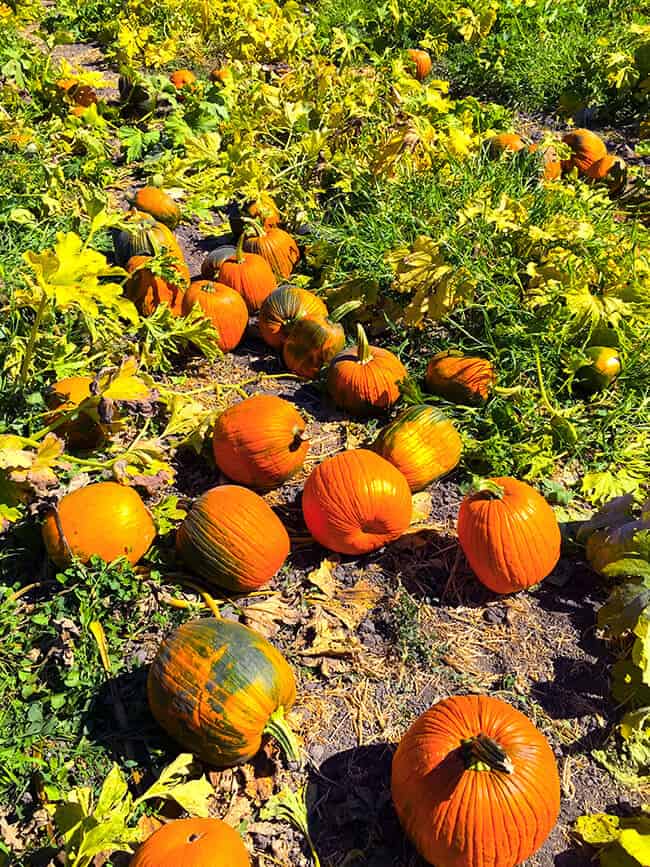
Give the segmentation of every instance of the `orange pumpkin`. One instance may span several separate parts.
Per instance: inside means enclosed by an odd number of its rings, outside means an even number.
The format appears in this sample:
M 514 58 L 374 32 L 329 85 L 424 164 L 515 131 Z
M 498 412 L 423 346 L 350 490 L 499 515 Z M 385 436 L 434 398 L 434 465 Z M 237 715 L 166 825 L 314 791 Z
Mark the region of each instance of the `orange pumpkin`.
M 213 867 L 250 867 L 250 858 L 239 834 L 225 822 L 212 818 L 186 818 L 169 822 L 158 829 L 140 846 L 130 862 L 130 867 L 202 867 L 209 864 Z
M 610 154 L 606 154 L 591 165 L 585 172 L 585 176 L 591 180 L 605 184 L 608 188 L 610 194 L 615 195 L 619 193 L 625 188 L 627 181 L 627 167 L 624 161 L 620 157 Z
M 324 365 L 328 364 L 345 347 L 345 333 L 342 325 L 327 318 L 303 318 L 295 321 L 291 326 L 282 348 L 283 360 L 287 368 L 296 375 L 306 379 L 314 379 Z
M 210 80 L 216 83 L 224 84 L 231 75 L 229 68 L 224 66 L 217 66 L 212 69 L 210 73 Z
M 218 281 L 236 290 L 243 297 L 250 313 L 257 312 L 266 298 L 278 286 L 271 268 L 264 258 L 256 254 L 243 252 L 244 235 L 241 235 L 235 254 L 223 260 L 217 264 L 217 277 Z
M 182 278 L 182 285 L 186 286 L 190 280 L 190 274 L 182 251 L 172 231 L 165 225 L 155 220 L 153 216 L 132 209 L 125 218 L 126 227 L 115 235 L 115 249 L 117 261 L 121 265 L 126 265 L 132 256 L 154 256 L 161 252 L 165 252 L 175 260 L 175 266 Z
M 209 280 L 197 280 L 192 282 L 182 298 L 181 311 L 183 316 L 187 316 L 194 306 L 198 303 L 204 314 L 214 324 L 219 336 L 219 348 L 226 353 L 238 346 L 246 330 L 248 322 L 248 311 L 246 304 L 241 295 L 229 286 Z
M 284 563 L 290 548 L 288 535 L 280 520 L 262 498 L 248 489 L 234 485 L 226 485 L 210 489 L 195 501 L 190 511 L 178 529 L 176 539 L 177 550 L 188 567 L 207 582 L 240 593 L 250 592 L 267 583 Z
M 512 133 L 500 133 L 488 139 L 488 149 L 489 155 L 493 158 L 498 158 L 501 154 L 506 153 L 517 152 L 523 150 L 526 146 L 523 140 L 519 135 Z
M 364 448 L 342 452 L 325 460 L 313 470 L 305 484 L 302 501 L 303 516 L 310 533 L 323 547 L 340 553 L 358 555 L 376 550 L 400 537 L 409 525 L 412 513 L 411 493 L 405 477 L 390 463 L 375 453 Z
M 138 190 L 133 200 L 135 207 L 139 210 L 150 214 L 158 221 L 166 225 L 172 230 L 176 227 L 180 219 L 181 213 L 178 204 L 166 193 L 157 187 L 147 186 Z
M 566 160 L 562 160 L 562 170 L 567 173 L 576 166 L 580 174 L 585 174 L 592 165 L 606 155 L 607 151 L 605 144 L 599 136 L 586 129 L 577 129 L 563 135 L 563 142 L 569 145 L 572 151 L 572 156 Z
M 274 199 L 266 193 L 262 193 L 257 199 L 249 201 L 243 204 L 237 204 L 231 213 L 229 219 L 232 233 L 237 240 L 240 236 L 252 219 L 260 223 L 265 231 L 280 225 L 280 214 Z
M 264 229 L 253 221 L 252 226 L 255 233 L 244 239 L 243 247 L 245 251 L 259 255 L 268 262 L 275 274 L 285 279 L 289 278 L 300 258 L 300 253 L 297 245 L 292 236 L 282 229 L 275 227 Z
M 302 417 L 289 402 L 273 395 L 260 394 L 246 399 L 223 412 L 214 425 L 213 446 L 215 461 L 220 470 L 235 482 L 264 490 L 279 486 L 298 471 L 303 464 L 309 448 L 309 441 L 305 433 L 306 426 Z
M 543 176 L 544 180 L 556 180 L 561 176 L 562 170 L 562 164 L 555 149 L 552 145 L 545 148 L 542 155 Z M 529 153 L 539 153 L 539 146 L 536 142 L 528 146 Z
M 469 565 L 480 581 L 493 592 L 505 594 L 525 589 L 542 581 L 556 566 L 560 553 L 560 531 L 554 512 L 543 497 L 528 484 L 508 477 L 499 477 L 481 482 L 477 489 L 465 497 L 461 504 L 458 517 L 458 539 Z
M 145 316 L 151 315 L 160 304 L 166 304 L 174 315 L 181 316 L 183 296 L 182 275 L 179 274 L 178 283 L 174 283 L 156 274 L 146 266 L 153 258 L 146 256 L 134 256 L 127 262 L 127 270 L 130 275 L 125 284 L 125 294 L 134 304 L 140 313 Z
M 170 80 L 176 89 L 181 90 L 185 88 L 193 89 L 196 83 L 196 77 L 193 72 L 187 69 L 181 69 L 173 72 L 170 76 Z
M 453 350 L 449 350 L 437 354 L 430 359 L 425 376 L 425 386 L 429 392 L 443 397 L 452 402 L 471 405 L 480 405 L 488 399 L 490 392 L 496 381 L 496 374 L 490 361 L 479 357 L 467 356 Z
M 409 58 L 415 65 L 415 76 L 418 81 L 423 81 L 431 71 L 432 67 L 432 63 L 429 53 L 421 49 L 412 49 L 407 49 L 407 54 Z
M 478 695 L 465 695 L 448 698 L 438 702 L 415 721 L 403 737 L 393 758 L 391 786 L 393 800 L 400 823 L 422 857 L 437 867 L 513 867 L 529 858 L 543 843 L 555 824 L 560 809 L 560 783 L 555 759 L 549 743 L 524 714 L 499 699 Z
M 391 407 L 400 397 L 399 383 L 407 378 L 407 371 L 399 359 L 390 351 L 369 345 L 363 327 L 357 323 L 358 342 L 356 347 L 347 349 L 340 353 L 331 361 L 327 376 L 327 386 L 329 394 L 337 405 L 351 414 L 366 415 Z
M 90 388 L 94 379 L 89 376 L 75 376 L 60 380 L 54 384 L 46 398 L 47 405 L 52 411 L 47 417 L 47 424 L 51 425 L 63 414 L 76 408 L 84 401 L 92 396 Z M 75 418 L 67 421 L 55 428 L 55 433 L 64 438 L 69 448 L 74 449 L 94 449 L 106 439 L 106 431 L 100 423 L 95 413 L 87 412 L 82 412 Z
M 373 446 L 375 451 L 394 465 L 405 477 L 412 491 L 419 491 L 436 479 L 452 470 L 458 464 L 462 449 L 462 441 L 452 422 L 438 409 L 425 405 L 418 405 L 406 410 L 380 432 Z
M 267 344 L 276 349 L 280 349 L 284 343 L 291 327 L 294 322 L 303 318 L 313 318 L 318 319 L 327 317 L 327 307 L 321 299 L 310 291 L 295 286 L 280 286 L 269 295 L 262 304 L 259 315 L 258 323 L 261 335 Z
M 75 557 L 86 563 L 94 554 L 110 562 L 124 555 L 132 565 L 136 564 L 149 548 L 156 534 L 153 520 L 137 492 L 132 488 L 112 482 L 99 482 L 76 490 L 64 496 L 56 509 L 48 514 L 42 526 L 43 539 L 49 555 L 57 566 L 62 567 L 69 565 Z

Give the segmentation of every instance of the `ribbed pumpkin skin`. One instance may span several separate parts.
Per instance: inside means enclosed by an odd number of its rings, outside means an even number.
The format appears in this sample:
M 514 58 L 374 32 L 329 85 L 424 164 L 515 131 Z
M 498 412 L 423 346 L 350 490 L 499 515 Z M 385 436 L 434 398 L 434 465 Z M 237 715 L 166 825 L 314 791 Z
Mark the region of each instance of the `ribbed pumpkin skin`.
M 428 364 L 425 379 L 426 389 L 431 393 L 439 395 L 453 402 L 471 405 L 480 405 L 486 401 L 492 387 L 496 381 L 496 374 L 490 361 L 479 357 L 465 356 L 447 352 L 441 352 L 431 358 Z
M 313 293 L 298 287 L 290 286 L 281 286 L 272 292 L 265 300 L 261 307 L 258 322 L 260 332 L 265 342 L 275 349 L 279 349 L 283 346 L 292 324 L 299 319 L 306 318 L 326 318 L 328 312 L 325 303 Z
M 412 492 L 419 491 L 436 479 L 452 470 L 458 464 L 462 450 L 462 441 L 452 422 L 438 410 L 430 406 L 422 405 L 411 407 L 403 412 L 397 419 L 383 429 L 378 436 L 373 447 L 375 451 L 395 466 L 405 477 Z
M 126 297 L 130 299 L 141 314 L 145 316 L 151 315 L 159 305 L 166 304 L 174 315 L 181 316 L 183 297 L 182 278 L 179 273 L 179 284 L 175 285 L 144 267 L 151 257 L 145 256 L 134 256 L 128 261 L 127 270 L 130 275 L 125 284 L 124 290 Z
M 219 263 L 236 254 L 236 248 L 231 245 L 223 245 L 210 251 L 201 264 L 201 276 L 206 279 L 213 280 L 218 272 Z
M 245 762 L 259 751 L 264 729 L 274 711 L 281 707 L 287 709 L 295 703 L 296 687 L 293 672 L 282 654 L 259 634 L 233 621 L 204 618 L 187 622 L 173 632 L 161 645 L 149 671 L 147 689 L 149 706 L 154 717 L 162 728 L 186 750 L 217 767 L 229 767 Z
M 115 237 L 115 250 L 118 263 L 123 266 L 134 256 L 154 256 L 158 250 L 164 250 L 178 261 L 176 267 L 181 275 L 184 286 L 190 282 L 190 274 L 182 251 L 172 231 L 162 223 L 158 222 L 151 215 L 132 210 L 127 218 L 130 230 L 121 230 Z
M 172 230 L 176 227 L 180 219 L 181 213 L 178 204 L 167 194 L 162 190 L 156 187 L 147 186 L 138 190 L 134 198 L 134 204 L 139 210 L 150 214 L 158 221 L 166 225 Z
M 248 322 L 248 310 L 244 301 L 240 294 L 227 285 L 207 280 L 198 280 L 192 282 L 182 298 L 181 312 L 184 316 L 188 315 L 197 302 L 206 316 L 213 324 L 219 335 L 218 345 L 222 351 L 227 352 L 238 346 L 246 330 Z
M 572 151 L 571 159 L 561 161 L 563 171 L 568 172 L 574 167 L 578 168 L 579 173 L 583 174 L 587 172 L 591 165 L 606 155 L 606 145 L 598 135 L 586 129 L 577 129 L 563 135 L 563 142 L 569 145 Z
M 246 251 L 260 256 L 267 261 L 274 273 L 285 279 L 289 278 L 300 258 L 300 253 L 297 245 L 293 237 L 280 228 L 272 227 L 259 235 L 246 238 L 243 246 Z
M 400 537 L 409 525 L 412 513 L 411 493 L 405 478 L 392 464 L 373 452 L 365 449 L 357 449 L 343 452 L 325 460 L 313 470 L 305 484 L 302 501 L 303 516 L 310 533 L 324 547 L 343 554 L 360 555 L 376 550 Z
M 541 495 L 526 483 L 506 477 L 489 480 L 504 489 L 503 499 L 496 499 L 482 493 L 469 494 L 462 502 L 459 511 L 457 526 L 459 542 L 471 568 L 481 583 L 496 593 L 510 593 L 525 589 L 540 582 L 553 570 L 559 559 L 561 538 L 558 524 L 552 509 Z
M 91 396 L 90 387 L 94 378 L 87 376 L 76 376 L 63 379 L 54 384 L 46 398 L 47 405 L 53 412 L 47 416 L 47 425 L 52 424 L 63 413 L 72 409 Z M 75 449 L 93 449 L 105 440 L 106 433 L 99 421 L 85 413 L 81 413 L 76 419 L 67 421 L 55 429 L 56 434 L 63 437 L 70 448 Z
M 418 81 L 422 81 L 431 72 L 432 66 L 432 62 L 430 56 L 426 51 L 419 49 L 408 49 L 407 54 L 410 60 L 414 62 L 416 67 L 415 76 Z
M 391 787 L 393 800 L 401 825 L 424 859 L 437 867 L 512 867 L 522 862 L 539 848 L 555 825 L 560 808 L 560 784 L 554 755 L 548 741 L 523 714 L 504 702 L 492 697 L 469 695 L 444 699 L 420 716 L 404 735 L 393 758 Z M 485 734 L 503 747 L 515 767 L 511 774 L 493 770 L 482 771 L 467 769 L 459 749 L 462 740 Z
M 135 489 L 112 482 L 99 482 L 76 490 L 64 496 L 58 506 L 58 515 L 65 538 L 73 554 L 83 562 L 87 562 L 93 554 L 109 562 L 124 555 L 132 565 L 136 564 L 149 548 L 156 535 L 155 524 Z M 57 566 L 67 566 L 71 562 L 58 530 L 54 514 L 49 513 L 42 526 L 43 539 L 49 555 Z
M 168 822 L 151 835 L 139 848 L 130 862 L 130 867 L 209 867 L 250 867 L 250 858 L 239 834 L 225 822 L 212 818 L 186 818 Z
M 492 158 L 496 158 L 506 152 L 517 152 L 524 149 L 526 145 L 519 135 L 512 133 L 500 133 L 489 139 L 488 144 L 489 153 Z
M 393 405 L 400 398 L 399 383 L 407 378 L 407 372 L 403 364 L 392 352 L 372 345 L 370 349 L 371 358 L 364 363 L 359 360 L 357 347 L 351 347 L 338 354 L 330 364 L 327 375 L 327 390 L 337 406 L 351 414 L 362 416 L 386 409 Z
M 345 333 L 342 326 L 327 319 L 304 318 L 296 321 L 291 325 L 289 332 L 282 348 L 283 360 L 289 370 L 299 376 L 306 379 L 312 379 L 316 377 L 323 366 L 329 363 L 343 348 L 345 344 Z
M 279 486 L 298 471 L 303 464 L 309 448 L 309 442 L 302 439 L 306 426 L 304 419 L 289 402 L 273 395 L 255 395 L 229 408 L 216 420 L 213 437 L 213 448 L 215 461 L 224 474 L 236 482 L 263 490 L 267 490 Z
M 234 289 L 243 297 L 250 313 L 257 312 L 268 295 L 278 286 L 271 267 L 262 257 L 253 253 L 242 253 L 242 262 L 239 262 L 236 255 L 219 262 L 217 269 L 217 275 L 218 281 Z
M 290 548 L 287 532 L 280 520 L 260 496 L 245 488 L 234 485 L 224 485 L 208 491 L 195 501 L 190 511 L 178 529 L 176 540 L 177 549 L 187 566 L 206 581 L 234 592 L 247 593 L 267 583 L 284 563 Z

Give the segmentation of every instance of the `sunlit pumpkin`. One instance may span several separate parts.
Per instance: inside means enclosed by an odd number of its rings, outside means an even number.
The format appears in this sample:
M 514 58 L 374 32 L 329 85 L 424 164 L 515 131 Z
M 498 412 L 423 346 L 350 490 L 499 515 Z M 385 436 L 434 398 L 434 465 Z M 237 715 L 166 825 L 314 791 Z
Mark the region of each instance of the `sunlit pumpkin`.
M 586 177 L 593 181 L 601 183 L 607 187 L 611 195 L 615 195 L 621 192 L 625 188 L 627 181 L 627 166 L 621 157 L 611 154 L 607 154 L 591 164 L 585 173 Z
M 166 253 L 175 260 L 176 266 L 183 279 L 182 285 L 188 284 L 190 280 L 190 274 L 182 251 L 172 231 L 166 226 L 158 221 L 151 215 L 132 209 L 125 218 L 126 228 L 117 232 L 114 239 L 116 256 L 118 264 L 125 266 L 133 256 L 154 256 L 160 253 Z
M 554 754 L 547 740 L 524 714 L 499 699 L 481 695 L 465 695 L 442 699 L 414 722 L 403 737 L 393 757 L 391 781 L 392 797 L 400 823 L 422 857 L 435 867 L 515 867 L 539 849 L 556 823 L 560 807 L 560 782 Z
M 141 211 L 151 214 L 156 220 L 166 225 L 172 230 L 176 227 L 180 219 L 181 214 L 179 206 L 167 193 L 157 187 L 151 186 L 146 186 L 137 191 L 134 197 L 133 202 L 136 208 Z
M 251 314 L 257 312 L 266 298 L 277 286 L 276 278 L 270 266 L 264 258 L 256 254 L 243 251 L 244 234 L 240 239 L 234 255 L 227 258 L 218 263 L 216 275 L 218 281 L 236 290 L 243 298 Z
M 201 264 L 201 276 L 206 279 L 213 280 L 218 272 L 218 267 L 220 263 L 236 254 L 236 247 L 231 245 L 222 245 L 209 252 Z
M 210 72 L 210 80 L 216 83 L 224 84 L 232 74 L 229 68 L 224 66 L 218 66 L 213 68 Z
M 492 158 L 496 158 L 505 153 L 517 152 L 522 150 L 527 146 L 519 135 L 512 133 L 500 133 L 488 139 L 488 150 L 489 154 Z
M 424 49 L 407 49 L 407 56 L 415 66 L 415 76 L 418 81 L 423 81 L 431 71 L 432 67 L 432 63 L 430 55 Z
M 344 554 L 361 555 L 378 549 L 401 536 L 409 525 L 412 513 L 411 489 L 402 473 L 386 460 L 370 450 L 356 449 L 342 452 L 326 459 L 312 471 L 305 484 L 302 501 L 303 516 L 308 529 L 315 540 L 325 548 Z
M 290 277 L 296 264 L 300 258 L 300 252 L 294 239 L 290 234 L 276 226 L 264 229 L 255 221 L 250 224 L 251 228 L 245 238 L 243 244 L 243 249 L 248 252 L 257 254 L 267 261 L 273 271 L 278 277 L 286 279 Z
M 197 280 L 192 282 L 182 298 L 181 312 L 185 317 L 197 303 L 205 315 L 214 324 L 219 336 L 219 348 L 226 353 L 240 344 L 248 323 L 248 311 L 246 304 L 241 295 L 229 286 L 209 280 Z
M 173 72 L 170 76 L 170 80 L 176 89 L 181 90 L 185 88 L 192 89 L 196 83 L 196 77 L 193 72 L 187 69 L 181 69 Z
M 239 834 L 225 822 L 214 818 L 188 818 L 171 821 L 165 824 L 153 833 L 139 848 L 130 862 L 130 867 L 202 867 L 250 867 L 250 858 Z
M 327 317 L 327 308 L 324 302 L 315 294 L 307 290 L 293 286 L 280 286 L 267 297 L 260 308 L 258 323 L 261 334 L 266 343 L 275 349 L 280 349 L 284 343 L 292 325 L 296 320 L 304 318 L 313 318 L 318 319 Z
M 264 734 L 272 735 L 279 742 L 288 758 L 296 761 L 299 757 L 299 748 L 284 716 L 296 699 L 296 687 L 293 672 L 282 654 L 258 633 L 236 622 L 212 617 L 188 621 L 178 628 L 162 643 L 150 668 L 147 685 L 149 708 L 160 726 L 187 751 L 216 767 L 229 767 L 248 761 L 259 751 Z
M 429 392 L 443 397 L 452 402 L 471 405 L 480 405 L 488 399 L 490 392 L 496 381 L 496 374 L 493 366 L 489 360 L 480 357 L 466 356 L 453 350 L 448 350 L 437 354 L 429 360 L 425 376 L 425 387 Z
M 281 521 L 261 497 L 246 488 L 234 485 L 225 485 L 210 489 L 196 500 L 178 529 L 176 539 L 177 550 L 187 567 L 207 582 L 237 593 L 247 593 L 267 583 L 281 567 L 289 552 L 289 537 Z
M 283 361 L 291 372 L 305 379 L 314 379 L 321 369 L 333 359 L 345 347 L 345 333 L 342 325 L 327 318 L 302 318 L 292 324 L 282 348 Z
M 306 426 L 305 421 L 292 404 L 274 395 L 258 394 L 230 407 L 219 416 L 215 423 L 213 438 L 213 449 L 216 464 L 226 476 L 238 483 L 263 490 L 277 487 L 297 472 L 302 465 L 309 449 L 309 440 L 305 433 Z
M 554 568 L 560 556 L 560 530 L 553 510 L 542 496 L 528 484 L 508 477 L 500 477 L 481 481 L 475 489 L 465 497 L 460 506 L 458 517 L 458 540 L 473 572 L 484 585 L 496 593 L 512 593 L 540 583 Z
M 94 378 L 88 376 L 73 376 L 61 380 L 53 384 L 46 398 L 47 407 L 53 411 L 46 417 L 47 425 L 52 425 L 65 413 L 74 409 L 91 396 L 91 386 Z M 69 448 L 73 449 L 91 449 L 96 447 L 106 439 L 106 431 L 99 421 L 96 412 L 82 412 L 75 418 L 67 421 L 55 428 L 55 433 L 64 438 Z
M 430 484 L 434 480 L 447 473 L 458 465 L 462 449 L 462 441 L 452 422 L 438 409 L 425 405 L 409 407 L 380 432 L 373 446 L 374 450 L 400 470 L 405 477 L 412 491 L 418 491 Z
M 588 361 L 575 372 L 574 385 L 579 390 L 589 394 L 606 389 L 620 373 L 621 369 L 620 352 L 616 349 L 611 347 L 597 346 L 591 346 L 584 350 L 584 354 Z
M 555 149 L 551 144 L 542 151 L 541 160 L 543 168 L 543 176 L 544 180 L 556 180 L 561 177 L 562 171 L 562 164 Z M 539 153 L 539 146 L 536 142 L 528 146 L 529 153 Z
M 49 512 L 42 526 L 42 534 L 49 556 L 57 566 L 64 567 L 70 564 L 75 557 L 86 563 L 94 554 L 109 562 L 123 556 L 132 564 L 137 563 L 149 548 L 156 534 L 153 520 L 137 492 L 132 488 L 112 482 L 99 482 L 70 492 L 63 497 L 56 508 Z
M 126 265 L 130 276 L 125 283 L 124 290 L 126 297 L 130 299 L 142 315 L 147 316 L 151 315 L 159 305 L 166 304 L 175 316 L 181 315 L 184 292 L 183 277 L 176 269 L 172 269 L 178 276 L 177 282 L 165 277 L 160 276 L 147 267 L 147 263 L 151 262 L 152 258 L 148 256 L 133 256 Z
M 562 169 L 566 173 L 576 166 L 580 174 L 585 174 L 593 164 L 605 156 L 607 152 L 606 145 L 600 137 L 589 130 L 580 128 L 563 135 L 563 142 L 571 148 L 572 154 L 570 158 L 562 161 Z
M 327 390 L 337 406 L 354 415 L 366 415 L 389 408 L 400 398 L 399 383 L 406 379 L 408 374 L 402 362 L 389 350 L 369 345 L 364 329 L 359 323 L 357 329 L 357 345 L 342 351 L 330 362 L 327 375 Z

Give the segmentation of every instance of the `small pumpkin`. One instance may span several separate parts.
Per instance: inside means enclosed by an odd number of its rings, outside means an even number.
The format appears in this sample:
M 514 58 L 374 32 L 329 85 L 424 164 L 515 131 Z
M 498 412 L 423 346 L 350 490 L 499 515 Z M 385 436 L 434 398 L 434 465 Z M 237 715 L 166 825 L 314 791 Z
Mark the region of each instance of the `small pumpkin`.
M 620 157 L 610 154 L 606 154 L 591 165 L 585 172 L 585 176 L 591 180 L 602 183 L 606 185 L 611 195 L 615 195 L 623 191 L 627 182 L 627 167 L 624 161 Z
M 560 807 L 560 782 L 555 758 L 547 740 L 524 714 L 499 699 L 481 695 L 466 695 L 442 699 L 414 722 L 403 737 L 393 757 L 391 779 L 392 797 L 400 823 L 422 857 L 437 867 L 515 867 L 539 849 L 556 823 Z
M 304 420 L 291 403 L 274 395 L 259 394 L 246 399 L 224 411 L 215 422 L 213 438 L 213 449 L 216 464 L 227 477 L 241 484 L 265 490 L 277 487 L 296 473 L 303 464 L 309 448 L 309 440 L 305 433 L 306 425 Z
M 305 379 L 314 379 L 325 365 L 329 364 L 336 355 L 342 351 L 345 345 L 345 331 L 339 321 L 347 314 L 361 305 L 359 301 L 350 301 L 341 305 L 326 318 L 312 317 L 298 319 L 290 325 L 287 336 L 282 348 L 283 360 L 288 369 L 295 374 Z
M 428 363 L 425 378 L 425 387 L 430 393 L 438 395 L 452 402 L 470 405 L 479 405 L 486 402 L 492 389 L 496 382 L 496 375 L 493 365 L 489 360 L 472 356 L 466 356 L 454 350 L 447 350 L 434 355 Z
M 479 581 L 495 593 L 512 593 L 532 586 L 543 580 L 557 564 L 560 552 L 560 530 L 553 510 L 539 493 L 526 483 L 507 477 L 499 477 L 482 481 L 461 503 L 458 516 L 458 540 L 469 564 Z
M 280 214 L 274 199 L 266 193 L 262 193 L 257 199 L 248 201 L 242 204 L 236 203 L 229 217 L 232 233 L 237 240 L 240 236 L 252 219 L 260 223 L 265 231 L 278 226 L 280 222 Z
M 248 311 L 246 304 L 241 295 L 229 286 L 209 280 L 194 280 L 183 295 L 181 307 L 182 315 L 187 316 L 197 302 L 205 315 L 213 324 L 219 335 L 218 346 L 224 352 L 230 351 L 240 344 L 248 323 Z
M 185 88 L 193 89 L 196 84 L 197 79 L 193 72 L 187 69 L 181 69 L 173 72 L 170 76 L 170 80 L 176 89 L 181 90 Z
M 147 267 L 147 263 L 152 261 L 152 257 L 146 256 L 133 256 L 127 264 L 127 270 L 130 275 L 125 284 L 124 290 L 126 297 L 132 301 L 140 313 L 145 316 L 151 315 L 159 305 L 166 304 L 175 316 L 181 315 L 184 292 L 183 284 L 183 276 L 179 274 L 177 283 L 173 283 L 169 280 L 155 273 Z
M 569 159 L 562 160 L 562 169 L 565 173 L 576 167 L 580 174 L 585 174 L 593 164 L 605 156 L 607 152 L 606 145 L 600 137 L 589 130 L 580 128 L 563 135 L 563 142 L 571 147 L 572 155 Z
M 152 518 L 137 492 L 132 488 L 112 482 L 99 482 L 75 490 L 65 495 L 56 508 L 47 515 L 42 526 L 43 539 L 49 555 L 57 566 L 64 567 L 70 564 L 74 557 L 86 563 L 94 554 L 109 562 L 123 556 L 134 566 L 149 548 L 155 537 L 156 531 Z
M 224 84 L 232 74 L 229 68 L 224 66 L 217 66 L 212 69 L 209 76 L 211 81 L 215 83 Z
M 267 344 L 275 349 L 280 349 L 284 343 L 291 327 L 294 322 L 303 318 L 323 319 L 327 317 L 327 308 L 324 302 L 312 292 L 298 287 L 290 286 L 280 286 L 267 297 L 260 308 L 258 323 L 261 335 Z
M 213 867 L 250 867 L 250 858 L 239 834 L 225 822 L 214 818 L 186 818 L 168 822 L 156 830 L 139 848 L 130 862 L 130 867 L 202 867 L 209 864 Z
M 590 394 L 606 389 L 620 373 L 621 369 L 620 355 L 617 349 L 611 347 L 597 346 L 590 346 L 583 353 L 589 361 L 577 370 L 573 381 L 575 386 L 583 392 Z
M 124 267 L 133 256 L 154 256 L 161 252 L 165 252 L 175 259 L 177 267 L 185 285 L 190 282 L 190 274 L 182 251 L 172 231 L 162 223 L 155 220 L 153 216 L 132 209 L 125 219 L 126 227 L 115 235 L 114 242 L 117 263 Z
M 162 190 L 154 186 L 145 186 L 137 191 L 133 200 L 134 205 L 139 211 L 147 213 L 151 215 L 158 221 L 173 229 L 177 226 L 180 220 L 181 213 L 178 204 L 166 193 Z
M 236 622 L 223 619 L 204 618 L 186 622 L 172 633 L 161 645 L 150 667 L 147 684 L 148 701 L 152 714 L 162 728 L 186 750 L 217 767 L 230 767 L 248 761 L 259 751 L 264 734 L 269 734 L 278 740 L 288 758 L 297 761 L 300 753 L 295 737 L 287 725 L 284 714 L 295 703 L 296 687 L 293 672 L 282 654 L 258 633 Z
M 244 235 L 241 235 L 235 254 L 223 260 L 218 264 L 217 273 L 218 282 L 222 283 L 236 290 L 243 298 L 251 314 L 257 312 L 268 295 L 278 286 L 272 269 L 264 258 L 256 254 L 243 251 Z
M 245 593 L 257 589 L 268 582 L 283 564 L 289 552 L 289 538 L 283 524 L 262 498 L 246 488 L 234 485 L 225 485 L 210 489 L 195 501 L 190 511 L 177 530 L 176 545 L 181 558 L 190 569 L 207 582 L 237 593 Z
M 431 71 L 432 67 L 432 63 L 430 55 L 425 50 L 412 48 L 407 50 L 407 56 L 415 65 L 415 76 L 418 81 L 423 81 Z
M 236 247 L 231 245 L 222 245 L 209 252 L 201 264 L 201 276 L 206 279 L 213 280 L 218 272 L 218 267 L 220 263 L 236 254 Z
M 267 261 L 276 275 L 285 279 L 290 277 L 296 264 L 300 258 L 300 252 L 294 239 L 289 233 L 275 226 L 267 229 L 263 228 L 254 220 L 250 225 L 253 233 L 244 238 L 243 247 L 245 251 L 259 255 Z
M 374 452 L 364 449 L 356 449 L 342 452 L 325 460 L 312 471 L 305 484 L 302 501 L 303 516 L 310 533 L 322 547 L 344 554 L 360 555 L 376 550 L 400 537 L 409 525 L 412 513 L 412 500 L 408 483 L 400 471 L 385 459 Z
M 543 176 L 544 180 L 556 180 L 561 177 L 562 171 L 562 164 L 555 149 L 551 144 L 543 150 L 541 160 L 543 168 Z M 529 153 L 539 153 L 539 146 L 536 142 L 528 146 Z
M 452 422 L 438 409 L 424 404 L 408 408 L 380 432 L 373 446 L 375 451 L 395 466 L 405 477 L 412 492 L 419 491 L 457 466 L 462 450 L 462 441 Z
M 510 133 L 500 133 L 488 139 L 488 152 L 491 158 L 496 159 L 504 153 L 518 152 L 524 149 L 526 145 L 522 138 L 518 134 Z
M 51 412 L 47 417 L 47 424 L 52 425 L 62 414 L 74 409 L 86 400 L 92 396 L 91 389 L 93 378 L 89 376 L 75 376 L 63 379 L 53 384 L 46 398 L 46 403 Z M 69 448 L 73 449 L 94 449 L 106 439 L 106 431 L 99 421 L 96 414 L 91 412 L 81 412 L 76 418 L 71 419 L 56 427 L 55 433 L 64 438 Z
M 407 372 L 401 361 L 391 351 L 369 345 L 363 326 L 357 323 L 357 346 L 341 351 L 330 363 L 327 375 L 327 390 L 337 406 L 354 415 L 367 415 L 377 411 L 386 409 L 393 405 L 400 397 L 399 383 L 407 378 Z

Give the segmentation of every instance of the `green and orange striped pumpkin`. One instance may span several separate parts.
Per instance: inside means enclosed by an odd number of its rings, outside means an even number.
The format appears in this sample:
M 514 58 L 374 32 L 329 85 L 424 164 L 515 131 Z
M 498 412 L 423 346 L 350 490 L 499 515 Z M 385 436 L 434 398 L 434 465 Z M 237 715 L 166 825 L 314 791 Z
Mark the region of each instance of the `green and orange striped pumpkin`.
M 441 396 L 452 402 L 470 405 L 479 405 L 486 402 L 496 381 L 496 373 L 492 364 L 489 360 L 480 357 L 466 356 L 455 350 L 447 350 L 434 355 L 428 363 L 425 378 L 425 386 L 428 392 Z
M 275 349 L 280 349 L 285 342 L 292 325 L 299 319 L 307 318 L 324 319 L 328 312 L 325 303 L 315 294 L 307 290 L 293 286 L 288 285 L 277 287 L 264 301 L 260 310 L 258 322 L 261 335 L 267 344 Z

